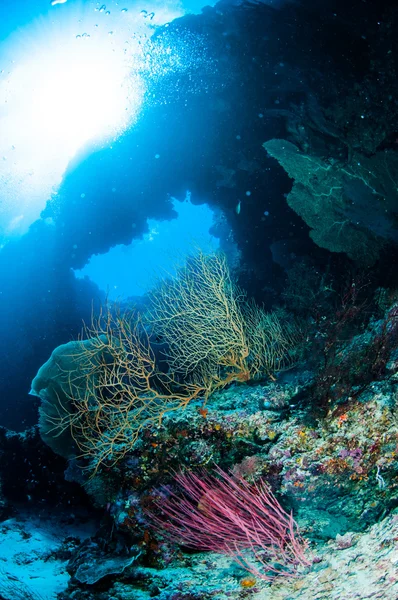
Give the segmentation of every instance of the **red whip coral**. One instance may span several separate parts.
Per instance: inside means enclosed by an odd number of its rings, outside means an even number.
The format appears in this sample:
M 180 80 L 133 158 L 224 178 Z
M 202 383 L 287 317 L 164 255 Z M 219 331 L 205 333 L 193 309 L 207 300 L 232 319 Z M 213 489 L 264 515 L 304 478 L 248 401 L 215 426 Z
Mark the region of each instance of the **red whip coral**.
M 286 513 L 264 482 L 251 485 L 240 477 L 228 474 L 217 467 L 216 473 L 218 477 L 202 472 L 198 474 L 192 473 L 176 474 L 175 478 L 183 492 L 182 496 L 172 493 L 156 503 L 168 520 L 153 516 L 155 523 L 164 528 L 171 539 L 191 548 L 216 552 L 230 556 L 240 565 L 254 575 L 265 580 L 272 580 L 276 575 L 293 576 L 298 564 L 309 565 L 309 561 L 305 554 L 307 543 L 299 534 L 298 527 L 291 514 Z

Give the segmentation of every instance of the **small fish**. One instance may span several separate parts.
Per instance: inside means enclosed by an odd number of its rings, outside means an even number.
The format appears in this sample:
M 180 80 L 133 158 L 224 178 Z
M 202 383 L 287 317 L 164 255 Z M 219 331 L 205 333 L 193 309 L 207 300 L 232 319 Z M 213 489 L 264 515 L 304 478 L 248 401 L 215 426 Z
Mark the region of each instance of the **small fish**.
M 67 2 L 67 0 L 52 0 L 51 2 L 51 6 L 54 6 L 59 4 L 63 4 Z
M 239 200 L 237 205 L 236 206 L 235 211 L 237 215 L 239 215 L 241 211 L 241 201 Z

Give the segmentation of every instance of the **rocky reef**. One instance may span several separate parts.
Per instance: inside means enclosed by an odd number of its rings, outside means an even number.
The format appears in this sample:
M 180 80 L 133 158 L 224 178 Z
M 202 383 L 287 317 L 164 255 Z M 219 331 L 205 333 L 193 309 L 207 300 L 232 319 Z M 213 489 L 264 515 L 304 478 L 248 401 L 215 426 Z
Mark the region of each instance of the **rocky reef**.
M 393 597 L 397 592 L 397 552 L 398 494 L 396 476 L 398 465 L 398 423 L 396 411 L 398 309 L 394 295 L 378 288 L 369 301 L 369 288 L 351 284 L 347 294 L 332 302 L 328 287 L 324 297 L 324 314 L 314 318 L 311 308 L 299 318 L 305 333 L 298 359 L 289 368 L 263 380 L 235 381 L 210 394 L 205 402 L 200 395 L 179 409 L 164 413 L 158 423 L 151 421 L 139 431 L 136 441 L 114 464 L 104 459 L 100 464 L 78 455 L 61 458 L 49 481 L 36 465 L 30 465 L 38 491 L 50 484 L 57 487 L 60 497 L 83 489 L 89 509 L 80 522 L 90 522 L 90 513 L 98 519 L 94 535 L 62 539 L 50 553 L 50 560 L 61 560 L 68 575 L 68 587 L 58 594 L 59 600 L 124 599 L 195 600 L 211 598 L 302 598 L 340 598 Z M 285 514 L 292 514 L 305 546 L 306 562 L 296 564 L 293 573 L 282 566 L 273 574 L 265 576 L 271 563 L 254 566 L 252 561 L 238 565 L 233 554 L 204 551 L 167 536 L 167 527 L 162 526 L 162 508 L 184 497 L 178 473 L 196 473 L 200 480 L 219 468 L 253 492 L 264 481 Z M 3 464 L 2 478 L 9 495 L 10 475 L 16 444 L 23 446 L 17 454 L 40 452 L 40 465 L 51 450 L 42 445 L 34 429 L 28 436 L 4 435 L 2 443 Z M 215 488 L 204 492 L 191 512 L 207 520 Z M 18 499 L 31 484 L 22 477 L 14 485 L 13 510 L 18 510 Z M 13 530 L 12 519 L 3 522 L 4 533 Z M 81 505 L 82 497 L 71 496 L 72 504 Z M 37 506 L 37 492 L 32 505 Z
M 398 122 L 396 9 L 358 0 L 335 11 L 330 4 L 287 2 L 276 8 L 272 2 L 222 0 L 216 6 L 161 26 L 148 44 L 150 61 L 164 60 L 167 76 L 148 82 L 148 102 L 143 119 L 114 146 L 77 159 L 58 192 L 23 240 L 6 246 L 0 262 L 7 271 L 1 297 L 3 320 L 18 323 L 19 336 L 9 327 L 3 343 L 4 397 L 21 402 L 35 421 L 23 423 L 18 410 L 6 405 L 4 415 L 25 431 L 0 430 L 0 600 L 229 600 L 341 600 L 398 598 L 398 276 Z M 75 279 L 71 269 L 81 268 L 91 256 L 145 235 L 149 219 L 172 219 L 171 197 L 185 195 L 188 183 L 196 202 L 208 202 L 216 214 L 213 230 L 223 251 L 207 253 L 199 249 L 137 302 L 108 303 L 91 282 Z M 197 68 L 180 71 L 171 68 L 172 50 L 183 50 L 193 35 L 199 41 Z M 170 161 L 152 160 L 153 146 L 145 140 L 156 140 L 156 152 Z M 30 259 L 28 271 L 8 267 Z M 99 201 L 109 185 L 115 200 Z M 58 286 L 51 286 L 54 264 L 58 266 Z M 30 403 L 26 408 L 27 383 L 32 381 Z M 43 246 L 44 263 L 34 262 Z M 81 180 L 88 182 L 86 193 L 81 193 Z M 113 189 L 113 177 L 125 183 Z

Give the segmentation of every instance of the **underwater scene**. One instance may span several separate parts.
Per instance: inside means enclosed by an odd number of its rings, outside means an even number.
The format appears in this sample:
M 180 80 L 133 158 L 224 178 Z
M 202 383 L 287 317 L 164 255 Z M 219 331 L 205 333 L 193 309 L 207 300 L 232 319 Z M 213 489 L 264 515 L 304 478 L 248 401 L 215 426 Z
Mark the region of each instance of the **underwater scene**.
M 0 0 L 0 600 L 398 600 L 398 3 L 377 0 Z

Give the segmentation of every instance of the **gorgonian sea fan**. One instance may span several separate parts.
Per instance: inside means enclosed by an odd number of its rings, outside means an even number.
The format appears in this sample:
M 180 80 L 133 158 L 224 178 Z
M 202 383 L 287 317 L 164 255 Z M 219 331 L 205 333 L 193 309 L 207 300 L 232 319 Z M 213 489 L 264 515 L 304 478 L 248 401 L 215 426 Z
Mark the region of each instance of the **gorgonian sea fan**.
M 250 484 L 240 477 L 226 472 L 217 467 L 214 476 L 203 472 L 195 473 L 191 472 L 175 474 L 175 479 L 181 489 L 181 495 L 168 492 L 167 496 L 157 500 L 156 504 L 161 512 L 160 516 L 151 514 L 151 518 L 156 525 L 162 528 L 170 539 L 193 549 L 217 552 L 232 557 L 237 563 L 257 577 L 266 580 L 272 580 L 277 575 L 294 576 L 298 565 L 308 566 L 310 561 L 306 554 L 308 543 L 301 536 L 292 515 L 283 509 L 264 481 L 254 484 Z

